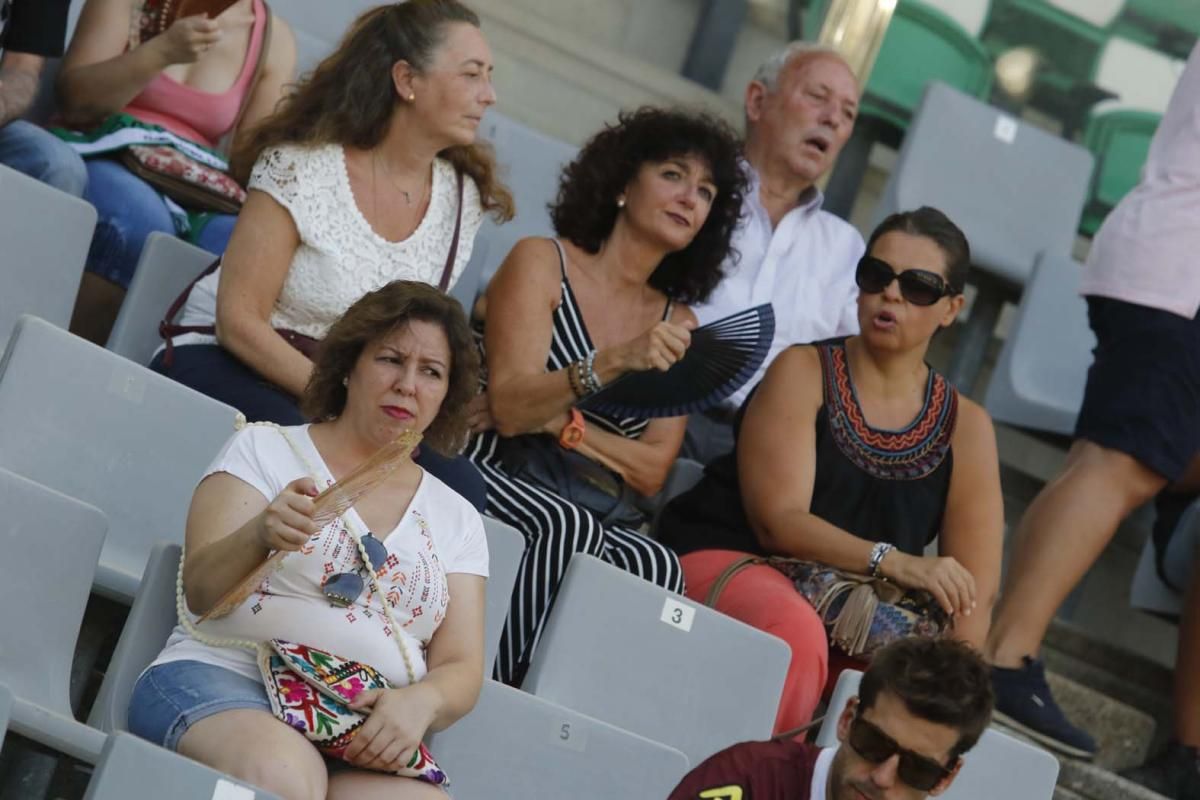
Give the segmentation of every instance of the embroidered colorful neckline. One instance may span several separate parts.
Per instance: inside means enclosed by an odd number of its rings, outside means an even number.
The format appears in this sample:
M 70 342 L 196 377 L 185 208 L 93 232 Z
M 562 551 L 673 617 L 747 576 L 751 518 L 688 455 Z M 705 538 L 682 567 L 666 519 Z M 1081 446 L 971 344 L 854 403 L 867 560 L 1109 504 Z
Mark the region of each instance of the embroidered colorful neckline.
M 853 464 L 874 477 L 893 480 L 917 480 L 928 476 L 941 466 L 949 452 L 957 413 L 957 393 L 942 375 L 931 369 L 922 411 L 908 427 L 896 431 L 873 428 L 866 422 L 851 379 L 844 343 L 834 343 L 818 346 L 823 368 L 824 400 L 829 429 L 839 449 Z

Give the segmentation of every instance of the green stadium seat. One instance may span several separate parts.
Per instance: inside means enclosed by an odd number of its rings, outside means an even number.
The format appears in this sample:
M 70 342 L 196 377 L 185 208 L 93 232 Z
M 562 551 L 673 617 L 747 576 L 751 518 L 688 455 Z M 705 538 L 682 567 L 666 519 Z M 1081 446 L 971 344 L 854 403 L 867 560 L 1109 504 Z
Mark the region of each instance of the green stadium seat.
M 1095 112 L 1088 121 L 1083 143 L 1094 155 L 1096 164 L 1079 232 L 1087 236 L 1093 236 L 1106 216 L 1125 194 L 1137 184 L 1155 131 L 1162 117 L 1160 113 L 1118 107 Z
M 1179 58 L 1186 58 L 1200 34 L 1200 0 L 1127 0 L 1125 6 L 1114 27 L 1114 32 Z
M 989 55 L 979 42 L 950 15 L 921 0 L 901 0 L 898 4 L 865 88 L 860 114 L 881 118 L 901 130 L 905 130 L 929 82 L 936 79 L 983 100 L 990 94 L 992 80 L 992 65 Z
M 863 92 L 858 122 L 834 169 L 827 189 L 824 208 L 848 220 L 867 166 L 870 150 L 876 142 L 898 147 L 927 86 L 933 81 L 940 81 L 976 98 L 986 100 L 991 91 L 993 71 L 990 56 L 975 36 L 989 13 L 988 0 L 900 0 L 897 6 Z M 975 30 L 965 29 L 959 20 L 975 25 Z

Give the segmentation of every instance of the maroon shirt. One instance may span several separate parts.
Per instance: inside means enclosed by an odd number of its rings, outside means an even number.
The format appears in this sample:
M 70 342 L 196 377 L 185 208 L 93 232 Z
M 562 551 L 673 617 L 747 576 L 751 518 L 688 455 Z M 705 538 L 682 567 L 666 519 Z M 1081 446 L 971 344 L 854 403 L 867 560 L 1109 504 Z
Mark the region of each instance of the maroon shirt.
M 776 742 L 747 742 L 732 746 L 712 756 L 689 773 L 670 795 L 669 800 L 699 800 L 704 792 L 704 800 L 824 800 L 810 797 L 813 772 L 821 748 L 788 740 Z

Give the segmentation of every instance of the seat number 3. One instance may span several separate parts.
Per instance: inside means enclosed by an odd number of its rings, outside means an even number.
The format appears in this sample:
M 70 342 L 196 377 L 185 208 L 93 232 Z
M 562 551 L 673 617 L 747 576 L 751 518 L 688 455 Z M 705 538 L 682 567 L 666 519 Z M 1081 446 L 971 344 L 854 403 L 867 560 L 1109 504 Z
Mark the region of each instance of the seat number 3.
M 690 632 L 695 614 L 695 608 L 673 597 L 666 597 L 660 618 L 662 622 L 685 632 Z

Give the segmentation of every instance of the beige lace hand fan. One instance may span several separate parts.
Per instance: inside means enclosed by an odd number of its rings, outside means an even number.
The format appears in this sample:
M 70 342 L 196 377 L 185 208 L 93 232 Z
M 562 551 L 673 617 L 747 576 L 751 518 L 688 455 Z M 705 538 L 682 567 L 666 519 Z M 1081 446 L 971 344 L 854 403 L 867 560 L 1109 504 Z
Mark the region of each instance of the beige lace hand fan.
M 341 480 L 328 487 L 314 498 L 313 520 L 319 528 L 323 528 L 348 510 L 362 496 L 377 486 L 406 460 L 422 438 L 420 432 L 404 431 L 394 440 L 383 447 Z M 199 621 L 224 617 L 241 605 L 281 563 L 290 551 L 279 550 L 275 552 L 219 600 Z

